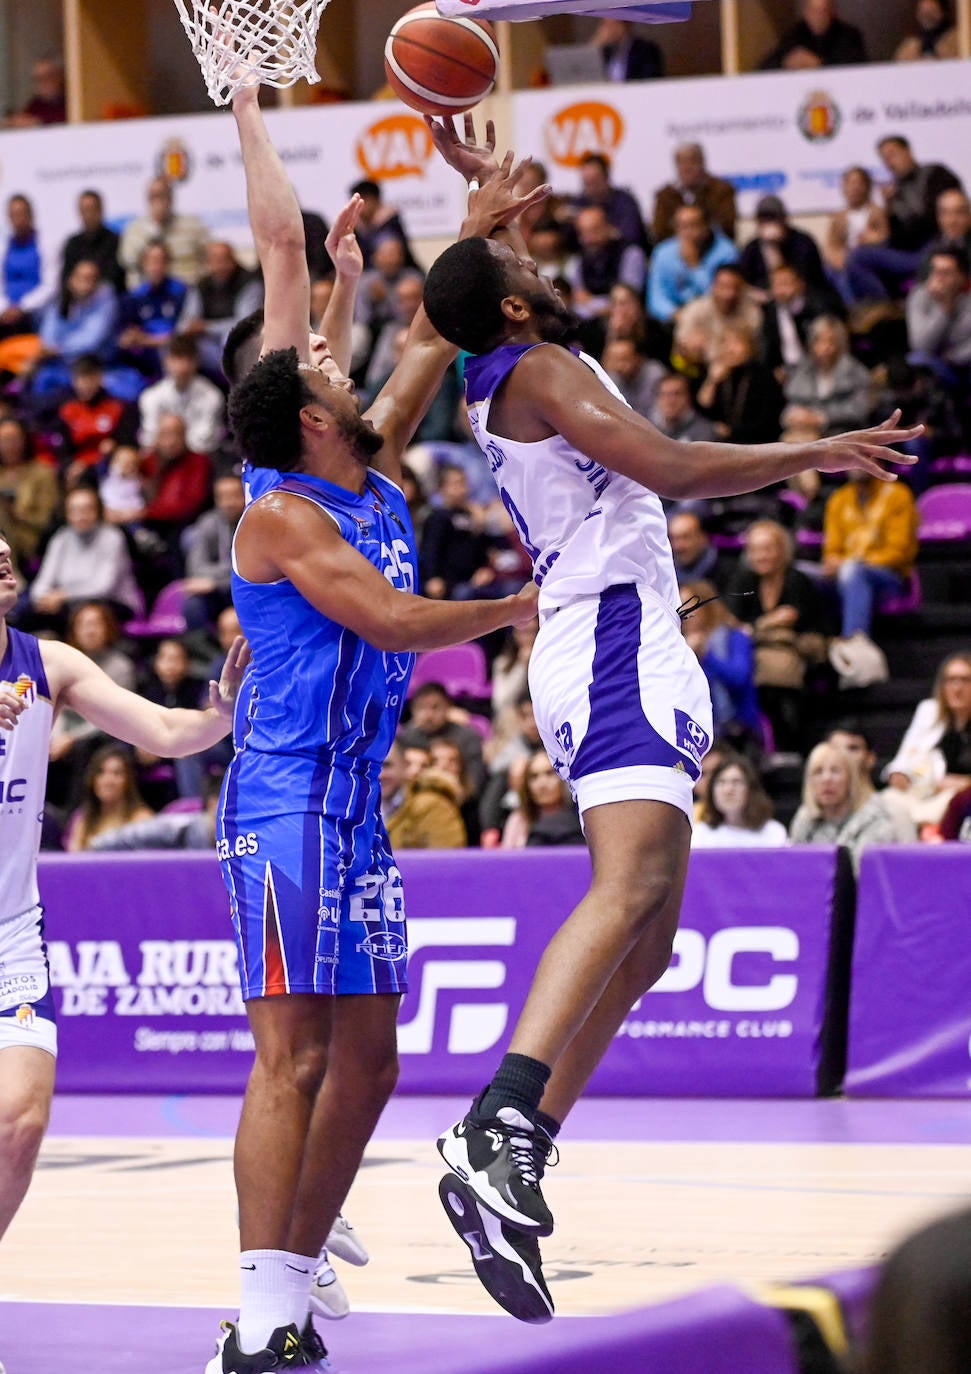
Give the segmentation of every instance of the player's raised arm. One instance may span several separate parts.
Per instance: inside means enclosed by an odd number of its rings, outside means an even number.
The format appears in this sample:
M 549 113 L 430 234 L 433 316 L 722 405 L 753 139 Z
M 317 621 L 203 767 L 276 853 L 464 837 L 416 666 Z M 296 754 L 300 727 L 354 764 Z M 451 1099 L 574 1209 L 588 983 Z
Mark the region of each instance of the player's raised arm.
M 209 748 L 230 731 L 235 699 L 250 655 L 246 641 L 239 636 L 229 650 L 219 682 L 210 682 L 209 705 L 203 710 L 161 707 L 117 685 L 94 662 L 69 645 L 45 641 L 41 645 L 42 656 L 55 704 L 69 706 L 102 731 L 135 746 L 164 757 L 184 757 Z
M 335 266 L 335 277 L 333 290 L 322 319 L 318 325 L 318 333 L 325 338 L 335 365 L 346 376 L 350 374 L 352 358 L 352 336 L 357 289 L 363 269 L 363 256 L 355 232 L 363 203 L 362 198 L 356 194 L 338 211 L 326 241 L 326 248 Z
M 237 126 L 246 180 L 249 218 L 264 279 L 265 291 L 263 351 L 267 352 L 296 346 L 301 362 L 309 361 L 310 284 L 306 256 L 305 235 L 299 204 L 279 154 L 271 142 L 259 105 L 259 86 L 245 86 L 234 95 L 232 107 Z

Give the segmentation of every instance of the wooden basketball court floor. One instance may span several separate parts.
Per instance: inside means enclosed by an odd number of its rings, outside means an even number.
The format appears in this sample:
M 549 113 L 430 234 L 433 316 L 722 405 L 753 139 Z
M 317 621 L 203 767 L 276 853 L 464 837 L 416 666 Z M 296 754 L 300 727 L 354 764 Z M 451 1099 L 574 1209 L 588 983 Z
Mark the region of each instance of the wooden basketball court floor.
M 907 1228 L 964 1203 L 971 1189 L 971 1102 L 588 1100 L 581 1102 L 561 1141 L 562 1160 L 543 1186 L 557 1220 L 556 1234 L 543 1244 L 545 1270 L 561 1321 L 614 1313 L 726 1281 L 746 1287 L 872 1264 Z M 59 1098 L 33 1188 L 0 1250 L 0 1359 L 10 1374 L 37 1374 L 37 1333 L 44 1333 L 43 1370 L 90 1367 L 75 1361 L 82 1346 L 100 1371 L 165 1369 L 165 1374 L 199 1372 L 212 1350 L 219 1316 L 235 1314 L 236 1285 L 232 1141 L 239 1101 L 229 1098 Z M 550 1328 L 524 1328 L 500 1312 L 478 1285 L 462 1247 L 441 1211 L 435 1187 L 444 1169 L 433 1143 L 437 1132 L 465 1111 L 465 1101 L 401 1097 L 386 1112 L 345 1209 L 373 1257 L 365 1269 L 336 1264 L 353 1306 L 350 1319 L 319 1325 L 340 1372 L 441 1368 L 402 1359 L 402 1331 L 413 1341 L 447 1329 L 480 1334 L 513 1328 L 537 1348 Z M 142 1347 L 148 1333 L 173 1347 L 148 1359 Z M 191 1350 L 174 1339 L 175 1331 L 192 1333 Z

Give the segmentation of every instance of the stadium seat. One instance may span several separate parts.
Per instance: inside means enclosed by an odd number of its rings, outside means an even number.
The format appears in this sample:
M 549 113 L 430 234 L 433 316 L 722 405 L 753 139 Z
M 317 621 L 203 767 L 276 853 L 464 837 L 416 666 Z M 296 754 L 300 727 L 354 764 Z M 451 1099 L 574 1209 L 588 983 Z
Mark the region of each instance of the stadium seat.
M 971 534 L 971 483 L 949 483 L 932 487 L 918 497 L 917 504 L 920 520 L 918 535 L 921 542 L 932 541 L 940 542 L 964 540 Z
M 408 692 L 409 698 L 421 686 L 430 682 L 439 682 L 452 697 L 469 697 L 486 701 L 492 696 L 485 653 L 477 643 L 469 643 L 426 652 L 419 655 L 412 676 Z
M 918 573 L 915 567 L 909 576 L 907 585 L 899 595 L 885 598 L 879 601 L 878 610 L 881 615 L 895 615 L 915 611 L 920 608 L 922 601 L 922 591 Z
M 147 617 L 136 618 L 126 623 L 123 628 L 126 635 L 138 638 L 158 638 L 182 635 L 186 630 L 186 620 L 183 613 L 184 591 L 184 582 L 179 579 L 168 584 L 159 592 Z

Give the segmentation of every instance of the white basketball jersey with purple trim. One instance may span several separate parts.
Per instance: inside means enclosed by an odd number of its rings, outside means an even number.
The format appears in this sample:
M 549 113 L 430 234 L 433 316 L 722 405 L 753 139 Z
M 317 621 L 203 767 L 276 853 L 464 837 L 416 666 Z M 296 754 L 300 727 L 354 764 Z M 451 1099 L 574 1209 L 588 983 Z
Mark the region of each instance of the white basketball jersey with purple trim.
M 674 608 L 678 601 L 678 589 L 663 507 L 657 496 L 633 480 L 606 468 L 559 436 L 527 444 L 493 434 L 489 427 L 489 412 L 495 390 L 529 348 L 554 345 L 505 345 L 486 354 L 465 360 L 466 393 L 472 430 L 489 463 L 503 502 L 533 563 L 535 579 L 540 586 L 540 609 L 543 614 L 580 596 L 596 594 L 615 584 L 630 583 L 648 587 L 662 602 Z M 580 352 L 579 357 L 614 396 L 628 404 L 596 360 Z
M 38 904 L 37 865 L 45 797 L 50 738 L 53 716 L 49 689 L 37 639 L 8 627 L 8 647 L 0 662 L 0 683 L 20 695 L 28 703 L 12 731 L 0 730 L 0 918 L 22 914 Z

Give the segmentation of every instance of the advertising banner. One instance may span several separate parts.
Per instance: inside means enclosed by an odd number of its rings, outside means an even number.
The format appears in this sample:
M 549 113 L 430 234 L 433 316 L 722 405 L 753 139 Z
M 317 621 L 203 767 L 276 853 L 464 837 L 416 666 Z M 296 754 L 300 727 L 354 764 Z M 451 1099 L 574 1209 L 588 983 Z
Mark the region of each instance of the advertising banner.
M 846 1092 L 854 1096 L 908 1097 L 971 1097 L 971 939 L 967 933 L 971 904 L 971 847 L 956 844 L 937 847 L 929 855 L 925 847 L 866 850 L 861 865 L 852 971 Z
M 233 1092 L 243 1089 L 253 1049 L 239 994 L 227 902 L 217 864 L 209 855 L 155 855 L 44 857 L 40 871 L 51 971 L 60 1024 L 59 1085 L 62 1091 Z M 632 1010 L 592 1083 L 593 1092 L 623 1095 L 813 1095 L 828 1035 L 840 1018 L 827 1014 L 827 987 L 837 870 L 836 850 L 699 852 L 692 857 L 684 912 L 671 967 L 659 984 Z M 471 1094 L 487 1080 L 508 1042 L 543 947 L 587 887 L 590 863 L 585 850 L 405 853 L 400 856 L 409 921 L 411 989 L 402 1004 L 399 1037 L 402 1092 Z
M 0 198 L 23 193 L 33 202 L 43 255 L 48 267 L 56 264 L 62 241 L 80 227 L 76 208 L 79 192 L 90 188 L 103 193 L 108 222 L 116 228 L 145 211 L 145 189 L 150 178 L 163 173 L 174 181 L 176 211 L 201 217 L 214 235 L 242 247 L 253 244 L 247 217 L 245 185 L 234 120 L 230 112 L 133 120 L 0 132 Z M 304 209 L 323 214 L 330 222 L 354 183 L 366 177 L 381 184 L 384 200 L 398 208 L 413 237 L 456 235 L 466 208 L 464 183 L 435 153 L 423 119 L 396 101 L 313 106 L 266 112 L 266 123 Z
M 857 163 L 869 169 L 878 183 L 888 179 L 875 151 L 878 139 L 894 132 L 908 137 L 918 162 L 946 162 L 966 184 L 971 184 L 971 65 L 966 61 L 943 62 L 819 69 L 808 72 L 768 72 L 728 78 L 717 77 L 553 88 L 513 95 L 517 150 L 543 160 L 556 191 L 568 194 L 579 192 L 578 162 L 585 152 L 603 152 L 612 159 L 614 183 L 632 189 L 649 219 L 656 190 L 673 179 L 673 151 L 682 142 L 698 142 L 704 147 L 710 172 L 735 184 L 741 214 L 751 215 L 761 194 L 779 194 L 794 215 L 827 212 L 840 208 L 839 182 L 846 168 Z

